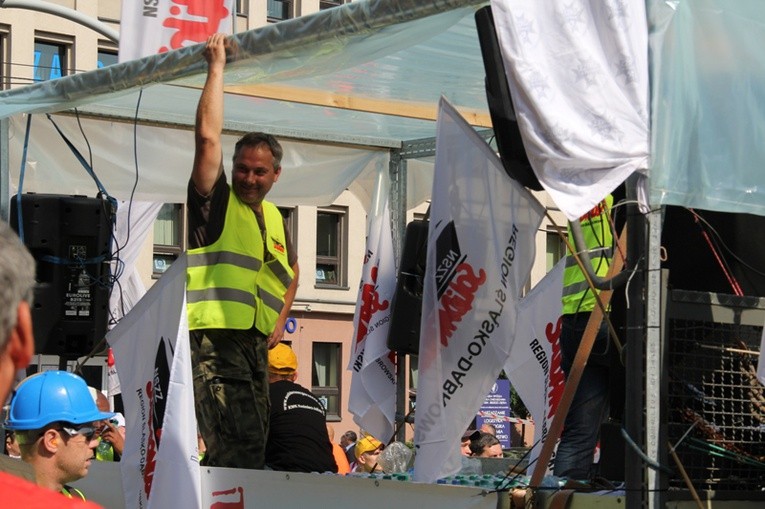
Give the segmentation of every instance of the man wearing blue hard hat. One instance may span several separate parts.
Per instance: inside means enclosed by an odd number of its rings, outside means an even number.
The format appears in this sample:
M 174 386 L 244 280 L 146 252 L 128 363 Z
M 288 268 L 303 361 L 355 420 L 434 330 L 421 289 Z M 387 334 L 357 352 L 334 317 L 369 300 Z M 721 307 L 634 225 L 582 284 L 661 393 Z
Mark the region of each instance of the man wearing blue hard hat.
M 11 401 L 5 427 L 14 431 L 20 447 L 22 459 L 33 467 L 37 484 L 73 498 L 84 498 L 82 493 L 66 484 L 85 477 L 94 458 L 94 448 L 98 445 L 97 422 L 113 417 L 114 413 L 99 411 L 84 380 L 77 375 L 63 371 L 46 371 L 26 378 L 19 384 Z
M 16 372 L 27 367 L 34 353 L 34 342 L 31 310 L 35 280 L 35 260 L 8 224 L 0 219 L 0 404 L 4 403 L 11 389 Z M 0 505 L 5 508 L 46 509 L 99 509 L 98 505 L 80 500 L 68 499 L 58 493 L 38 486 L 4 471 L 0 471 Z

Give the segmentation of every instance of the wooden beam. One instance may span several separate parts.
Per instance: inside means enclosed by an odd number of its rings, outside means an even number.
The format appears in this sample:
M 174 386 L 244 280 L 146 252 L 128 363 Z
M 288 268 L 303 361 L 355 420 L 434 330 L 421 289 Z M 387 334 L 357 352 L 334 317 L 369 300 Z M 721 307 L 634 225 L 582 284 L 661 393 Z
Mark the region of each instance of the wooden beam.
M 264 84 L 255 85 L 229 85 L 224 87 L 224 92 L 245 96 L 285 101 L 316 106 L 327 107 L 417 119 L 435 121 L 437 117 L 437 104 L 406 101 L 355 96 L 320 90 L 280 85 Z M 492 127 L 491 119 L 488 112 L 472 109 L 456 107 L 470 125 L 488 128 Z

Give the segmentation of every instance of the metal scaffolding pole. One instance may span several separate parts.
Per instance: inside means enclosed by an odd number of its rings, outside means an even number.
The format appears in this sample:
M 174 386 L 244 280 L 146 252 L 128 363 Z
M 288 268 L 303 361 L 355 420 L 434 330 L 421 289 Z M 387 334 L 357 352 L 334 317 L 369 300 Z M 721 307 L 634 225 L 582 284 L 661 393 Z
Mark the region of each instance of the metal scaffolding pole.
M 626 185 L 628 242 L 627 249 L 628 270 L 635 271 L 627 286 L 626 335 L 626 353 L 625 366 L 626 376 L 624 422 L 624 430 L 641 451 L 645 451 L 645 347 L 646 341 L 645 300 L 645 257 L 646 249 L 645 218 L 637 208 L 637 175 L 633 175 L 628 180 Z M 636 509 L 645 507 L 646 468 L 644 460 L 636 450 L 627 445 L 625 459 L 626 509 Z

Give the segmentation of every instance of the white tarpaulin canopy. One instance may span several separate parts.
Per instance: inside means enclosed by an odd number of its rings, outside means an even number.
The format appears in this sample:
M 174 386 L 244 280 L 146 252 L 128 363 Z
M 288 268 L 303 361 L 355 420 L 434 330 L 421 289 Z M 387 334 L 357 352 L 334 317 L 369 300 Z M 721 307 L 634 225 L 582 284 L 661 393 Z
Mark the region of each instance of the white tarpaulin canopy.
M 484 72 L 473 16 L 478 0 L 374 0 L 353 3 L 235 35 L 238 48 L 226 70 L 225 129 L 233 135 L 223 145 L 231 151 L 236 133 L 254 130 L 266 131 L 285 139 L 285 174 L 272 194 L 279 205 L 328 204 L 347 187 L 367 202 L 378 167 L 388 164 L 390 148 L 400 148 L 403 141 L 434 137 L 437 101 L 444 94 L 475 127 L 490 127 L 484 85 Z M 0 118 L 10 117 L 10 188 L 17 186 L 27 113 L 33 114 L 24 191 L 95 194 L 93 183 L 42 113 L 78 111 L 83 123 L 82 133 L 74 117 L 53 116 L 77 149 L 88 159 L 87 139 L 92 148 L 94 169 L 110 194 L 128 200 L 138 171 L 139 177 L 134 199 L 151 201 L 182 202 L 193 156 L 193 135 L 190 130 L 207 68 L 199 45 L 0 93 Z M 417 178 L 409 176 L 410 205 L 430 193 L 429 181 L 417 185 Z M 230 151 L 223 158 L 230 161 Z

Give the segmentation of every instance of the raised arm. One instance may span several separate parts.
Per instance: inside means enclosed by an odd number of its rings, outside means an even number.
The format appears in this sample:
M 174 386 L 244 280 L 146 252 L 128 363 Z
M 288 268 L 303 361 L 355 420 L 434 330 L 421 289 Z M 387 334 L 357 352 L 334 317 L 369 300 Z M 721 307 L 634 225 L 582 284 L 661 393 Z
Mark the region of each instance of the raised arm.
M 206 197 L 212 190 L 214 185 L 222 170 L 222 156 L 221 137 L 223 125 L 223 73 L 226 62 L 226 40 L 224 34 L 215 34 L 208 38 L 204 54 L 208 64 L 208 75 L 197 108 L 195 128 L 195 155 L 191 178 L 198 192 Z

